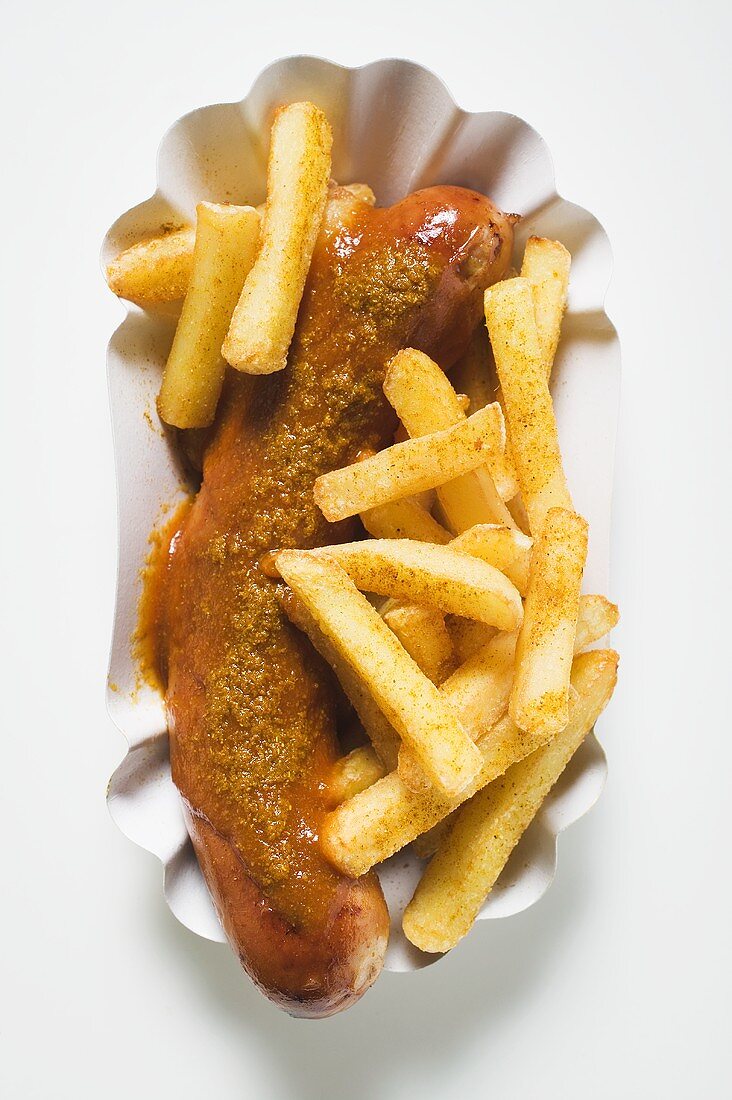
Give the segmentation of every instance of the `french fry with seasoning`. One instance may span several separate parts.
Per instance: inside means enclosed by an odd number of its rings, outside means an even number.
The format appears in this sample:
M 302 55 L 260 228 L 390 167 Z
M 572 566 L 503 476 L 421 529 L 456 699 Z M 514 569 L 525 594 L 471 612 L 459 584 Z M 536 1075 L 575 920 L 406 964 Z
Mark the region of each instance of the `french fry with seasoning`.
M 506 713 L 512 683 L 517 632 L 498 634 L 458 668 L 442 685 L 441 692 L 475 741 Z M 414 791 L 423 790 L 428 784 L 424 773 L 410 748 L 402 744 L 398 754 L 398 772 L 407 787 Z
M 560 242 L 544 238 L 530 237 L 526 245 L 520 276 L 529 280 L 532 290 L 536 323 L 548 378 L 551 373 L 560 335 L 562 319 L 566 308 L 571 260 L 570 253 Z
M 374 540 L 323 547 L 307 552 L 313 556 L 332 558 L 343 568 L 358 589 L 482 621 L 503 630 L 514 630 L 520 625 L 523 615 L 521 599 L 516 587 L 498 569 L 475 557 L 443 546 L 409 540 Z
M 393 445 L 362 461 L 317 477 L 314 488 L 315 500 L 327 520 L 333 522 L 361 513 L 376 506 L 407 497 L 442 484 L 484 463 L 487 452 L 503 449 L 505 442 L 504 420 L 500 407 L 495 403 L 448 429 Z
M 450 636 L 445 625 L 444 616 L 441 612 L 427 607 L 410 604 L 392 607 L 382 612 L 382 617 L 420 669 L 437 687 L 455 670 L 455 656 Z
M 470 728 L 470 703 L 472 694 L 476 710 L 491 714 L 491 699 L 494 707 L 504 701 L 504 710 L 507 705 L 513 670 L 511 666 L 507 685 L 505 680 L 501 682 L 499 664 L 493 667 L 492 693 L 483 686 L 482 693 L 479 688 L 478 671 L 485 668 L 486 654 L 480 659 L 460 667 L 450 681 L 453 685 L 451 699 L 465 725 Z M 600 595 L 585 595 L 580 597 L 580 607 L 574 649 L 575 654 L 579 654 L 588 646 L 604 637 L 617 623 L 619 618 L 618 607 Z M 433 856 L 454 818 L 454 812 L 425 833 L 415 839 L 413 845 L 415 852 L 422 858 Z M 467 698 L 461 698 L 454 689 L 462 673 L 463 678 L 469 670 L 473 673 L 474 681 L 467 680 Z M 504 635 L 498 637 L 513 640 L 515 654 L 515 636 Z M 505 698 L 501 694 L 505 688 Z
M 452 535 L 434 519 L 428 510 L 416 499 L 407 498 L 378 506 L 361 513 L 360 518 L 367 532 L 374 538 L 405 538 L 440 544 L 445 544 L 451 541 Z
M 314 647 L 332 668 L 361 723 L 377 756 L 388 772 L 397 767 L 400 740 L 394 729 L 379 707 L 364 681 L 348 661 L 343 658 L 331 640 L 320 628 L 316 618 L 289 587 L 279 594 L 280 603 L 286 615 L 297 628 L 307 634 Z
M 437 364 L 422 352 L 405 348 L 390 360 L 384 383 L 384 393 L 394 408 L 407 431 L 413 439 L 446 429 L 465 420 L 466 416 L 460 400 L 447 377 Z M 513 520 L 498 493 L 485 463 L 483 467 L 464 474 L 454 481 L 441 484 L 437 489 L 438 499 L 452 531 L 459 533 L 479 522 L 498 522 L 513 527 Z
M 392 772 L 324 817 L 321 834 L 321 847 L 332 863 L 344 873 L 357 877 L 396 852 L 435 825 L 474 794 L 502 774 L 511 766 L 548 742 L 548 738 L 520 730 L 506 714 L 477 743 L 483 762 L 479 773 L 458 796 L 446 798 L 433 788 L 418 792 L 409 790 L 397 773 Z M 570 719 L 574 713 L 579 699 L 587 730 L 591 728 L 608 699 L 606 669 L 608 661 L 615 665 L 616 657 L 611 651 L 595 650 L 575 658 L 583 672 L 577 696 L 570 701 Z M 601 692 L 593 687 L 600 681 L 603 685 Z
M 346 755 L 337 760 L 332 769 L 328 785 L 327 797 L 330 804 L 336 806 L 364 790 L 386 774 L 385 767 L 373 747 L 368 744 L 356 748 Z
M 507 428 L 521 492 L 533 536 L 541 531 L 547 511 L 552 507 L 573 508 L 563 468 L 553 404 L 548 386 L 545 358 L 536 323 L 531 283 L 528 279 L 516 278 L 495 285 L 485 292 L 485 314 L 505 406 Z
M 284 368 L 313 251 L 325 209 L 330 174 L 332 135 L 326 116 L 311 103 L 301 102 L 280 109 L 273 122 L 268 166 L 267 195 L 259 254 L 247 278 L 232 317 L 222 351 L 227 361 L 238 370 L 253 374 L 269 374 Z
M 403 916 L 403 931 L 412 943 L 427 952 L 443 952 L 452 948 L 469 930 L 514 848 L 540 808 L 543 801 L 592 727 L 612 695 L 617 675 L 617 655 L 612 650 L 582 655 L 575 659 L 571 681 L 577 692 L 566 727 L 546 745 L 513 765 L 501 776 L 480 791 L 458 811 L 447 835 L 427 868 Z
M 377 705 L 404 742 L 410 745 L 435 789 L 448 796 L 456 794 L 469 784 L 481 767 L 480 753 L 439 691 L 422 673 L 378 614 L 335 561 L 317 553 L 284 550 L 277 555 L 277 566 L 282 576 L 317 622 L 318 627 L 329 639 L 340 656 L 354 669 L 369 688 Z
M 619 620 L 619 608 L 602 595 L 581 595 L 577 626 L 574 645 L 575 653 L 580 652 L 608 634 L 617 624 Z
M 158 412 L 165 422 L 179 428 L 207 427 L 213 420 L 225 375 L 225 362 L 221 353 L 221 346 L 242 287 L 256 255 L 259 237 L 260 217 L 253 208 L 205 203 L 198 204 L 193 262 L 187 290 L 172 346 L 164 372 L 158 400 Z
M 580 590 L 587 552 L 587 522 L 576 513 L 553 507 L 547 514 L 541 534 L 533 546 L 528 590 L 525 605 L 525 614 L 516 649 L 516 669 L 509 707 L 512 718 L 521 729 L 553 736 L 567 724 L 570 677 L 580 605 Z
M 450 548 L 478 558 L 497 568 L 513 583 L 523 597 L 527 592 L 532 544 L 532 539 L 517 530 L 490 524 L 481 524 L 469 529 L 451 541 Z
M 109 287 L 117 296 L 131 301 L 143 307 L 150 305 L 166 303 L 182 299 L 186 292 L 193 264 L 195 229 L 190 226 L 169 230 L 152 238 L 134 244 L 122 252 L 108 265 L 106 275 Z
M 496 628 L 474 620 L 450 615 L 445 618 L 446 627 L 450 636 L 457 659 L 460 664 L 466 661 L 490 641 L 496 635 Z
M 485 326 L 480 326 L 474 333 L 467 351 L 450 372 L 449 377 L 451 383 L 458 394 L 464 394 L 468 399 L 468 407 L 464 412 L 471 414 L 494 400 L 499 400 L 499 395 L 495 394 L 490 363 L 490 346 Z M 499 495 L 505 503 L 514 499 L 519 490 L 515 468 L 507 441 L 506 448 L 502 454 L 495 453 L 490 456 L 486 464 Z
M 124 250 L 109 263 L 106 274 L 109 288 L 120 297 L 134 302 L 142 307 L 181 300 L 187 292 L 192 267 L 196 231 L 192 226 L 168 229 L 161 228 L 155 236 L 136 243 Z M 357 201 L 373 206 L 375 201 L 374 193 L 366 184 L 354 183 L 338 188 L 343 192 L 349 192 Z M 265 208 L 263 204 L 255 208 L 261 217 Z

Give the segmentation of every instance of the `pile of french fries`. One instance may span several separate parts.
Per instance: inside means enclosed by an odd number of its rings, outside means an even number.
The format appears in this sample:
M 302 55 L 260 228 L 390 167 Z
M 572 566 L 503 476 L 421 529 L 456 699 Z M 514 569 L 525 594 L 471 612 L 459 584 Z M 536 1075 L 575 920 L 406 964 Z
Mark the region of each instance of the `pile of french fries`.
M 502 398 L 470 412 L 490 375 L 488 359 L 471 350 L 459 373 L 471 403 L 462 400 L 438 365 L 421 352 L 405 348 L 389 363 L 383 390 L 400 417 L 407 438 L 362 461 L 318 478 L 314 496 L 325 517 L 333 521 L 359 514 L 372 539 L 306 551 L 281 550 L 274 562 L 294 597 L 285 601 L 289 614 L 335 669 L 372 743 L 352 750 L 335 768 L 330 791 L 333 808 L 323 823 L 320 842 L 329 859 L 344 873 L 357 877 L 409 844 L 430 861 L 402 920 L 409 941 L 427 952 L 446 952 L 467 933 L 518 841 L 608 701 L 615 685 L 618 659 L 613 650 L 587 650 L 617 624 L 618 609 L 601 595 L 580 595 L 588 540 L 587 522 L 574 511 L 563 469 L 549 383 L 567 292 L 570 257 L 559 243 L 533 237 L 528 243 L 521 275 L 491 287 L 485 294 L 486 319 Z M 377 610 L 365 594 L 386 598 Z M 418 496 L 434 489 L 434 500 Z
M 612 649 L 589 649 L 618 622 L 618 608 L 601 595 L 580 595 L 588 541 L 587 523 L 574 510 L 563 465 L 549 384 L 567 298 L 571 256 L 556 240 L 529 239 L 519 274 L 493 286 L 485 293 L 485 322 L 454 374 L 461 393 L 427 355 L 406 347 L 388 363 L 383 392 L 402 422 L 395 444 L 346 468 L 325 473 L 313 486 L 315 501 L 329 522 L 359 515 L 369 539 L 310 550 L 281 550 L 273 561 L 283 581 L 283 608 L 333 666 L 369 741 L 343 757 L 333 769 L 320 841 L 327 858 L 346 875 L 357 877 L 411 843 L 429 862 L 403 917 L 403 928 L 410 941 L 427 952 L 446 952 L 467 933 L 521 836 L 609 700 L 615 686 L 618 658 Z M 200 203 L 195 230 L 184 227 L 126 250 L 109 268 L 112 290 L 142 305 L 185 298 L 157 404 L 163 421 L 180 428 L 203 427 L 213 422 L 227 363 L 239 371 L 261 375 L 284 368 L 311 257 L 326 205 L 330 172 L 330 127 L 318 108 L 303 102 L 280 110 L 272 130 L 265 209 Z M 368 187 L 353 185 L 354 199 L 374 202 Z M 497 387 L 491 381 L 489 343 L 495 363 Z

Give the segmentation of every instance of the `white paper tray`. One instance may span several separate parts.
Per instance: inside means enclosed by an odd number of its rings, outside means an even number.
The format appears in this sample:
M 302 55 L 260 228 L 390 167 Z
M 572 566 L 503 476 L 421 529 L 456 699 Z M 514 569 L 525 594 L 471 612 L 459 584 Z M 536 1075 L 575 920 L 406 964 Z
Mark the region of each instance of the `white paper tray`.
M 298 57 L 278 61 L 264 71 L 242 102 L 204 107 L 178 120 L 165 135 L 158 155 L 158 188 L 154 195 L 122 216 L 105 237 L 102 261 L 166 222 L 193 222 L 198 200 L 257 204 L 263 200 L 269 125 L 276 106 L 299 99 L 311 99 L 325 111 L 334 129 L 333 177 L 342 182 L 363 181 L 375 188 L 378 204 L 389 204 L 418 188 L 439 183 L 461 184 L 489 195 L 502 209 L 523 215 L 515 243 L 519 263 L 526 237 L 533 234 L 559 238 L 573 255 L 569 303 L 553 379 L 553 391 L 565 462 L 577 509 L 590 521 L 590 544 L 584 590 L 605 593 L 608 588 L 609 526 L 620 374 L 620 343 L 603 307 L 612 263 L 608 237 L 593 215 L 557 196 L 549 150 L 533 129 L 517 117 L 500 112 L 468 113 L 458 108 L 437 76 L 411 62 L 387 59 L 353 70 L 314 58 Z M 128 742 L 128 753 L 111 778 L 108 795 L 109 810 L 123 833 L 163 862 L 165 897 L 174 915 L 193 932 L 216 941 L 224 938 L 188 838 L 178 794 L 171 780 L 164 709 L 160 696 L 139 683 L 131 644 L 150 532 L 162 518 L 164 507 L 183 497 L 184 487 L 178 461 L 155 413 L 155 398 L 176 321 L 171 309 L 147 312 L 127 305 L 127 317 L 108 344 L 108 370 L 118 485 L 119 523 L 119 572 L 108 690 L 108 712 Z M 481 913 L 481 918 L 506 917 L 529 907 L 543 895 L 555 874 L 557 834 L 587 812 L 600 795 L 606 775 L 605 755 L 593 734 L 588 738 L 518 846 Z M 405 972 L 435 959 L 410 946 L 401 932 L 401 914 L 419 874 L 419 861 L 406 852 L 394 856 L 380 872 L 392 916 L 392 933 L 386 968 Z

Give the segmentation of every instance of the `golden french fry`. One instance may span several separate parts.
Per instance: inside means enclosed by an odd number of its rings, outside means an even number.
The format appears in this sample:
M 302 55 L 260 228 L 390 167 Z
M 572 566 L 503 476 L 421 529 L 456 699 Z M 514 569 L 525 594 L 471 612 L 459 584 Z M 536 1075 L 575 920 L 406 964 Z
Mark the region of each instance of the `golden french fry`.
M 193 264 L 195 228 L 187 226 L 177 229 L 161 230 L 156 236 L 133 245 L 121 253 L 107 266 L 107 283 L 115 294 L 142 306 L 179 300 L 185 297 Z M 375 202 L 374 193 L 367 184 L 355 183 L 334 189 L 372 207 Z M 335 224 L 339 225 L 338 215 L 340 211 L 338 203 L 333 202 Z M 255 209 L 261 217 L 265 208 L 263 204 Z
M 522 496 L 534 535 L 540 532 L 547 512 L 552 506 L 572 510 L 572 505 L 563 469 L 553 405 L 548 387 L 545 360 L 535 318 L 531 284 L 528 279 L 518 278 L 496 284 L 485 292 L 485 313 L 505 406 L 508 433 Z
M 454 651 L 460 664 L 466 661 L 487 644 L 496 635 L 496 628 L 477 621 L 456 616 L 446 616 L 445 622 L 452 641 Z
M 512 683 L 517 632 L 498 634 L 458 668 L 441 686 L 442 695 L 458 716 L 462 724 L 474 740 L 478 740 L 506 712 Z M 398 756 L 398 772 L 407 787 L 413 791 L 423 790 L 429 782 L 410 748 L 402 744 Z
M 205 427 L 212 423 L 223 383 L 225 368 L 221 347 L 233 310 L 255 256 L 259 237 L 259 216 L 253 208 L 202 202 L 198 206 L 193 263 L 186 296 L 164 373 L 158 401 L 158 411 L 164 421 L 179 428 Z
M 455 672 L 442 684 L 442 693 L 458 715 L 462 723 L 474 739 L 478 740 L 500 719 L 507 709 L 513 680 L 517 632 L 500 632 L 457 668 Z
M 498 570 L 484 561 L 448 547 L 404 539 L 400 540 L 371 540 L 323 547 L 307 552 L 315 556 L 326 556 L 338 562 L 360 590 L 404 600 L 445 612 L 479 620 L 504 630 L 514 630 L 521 624 L 523 612 L 520 595 L 514 585 Z
M 486 454 L 502 448 L 505 442 L 503 416 L 499 406 L 495 403 L 448 429 L 393 445 L 364 460 L 320 476 L 315 483 L 314 492 L 315 500 L 326 518 L 332 522 L 366 511 L 376 506 L 407 497 L 442 484 L 484 463 Z
M 530 237 L 526 245 L 520 276 L 529 280 L 531 285 L 537 328 L 544 358 L 547 377 L 550 376 L 559 339 L 563 315 L 566 308 L 571 260 L 570 253 L 560 242 L 544 238 Z
M 403 774 L 393 771 L 357 797 L 342 806 L 326 820 L 320 839 L 327 855 L 337 866 L 366 868 L 388 857 L 447 816 L 463 799 L 446 799 L 425 783 L 411 761 L 406 762 L 403 745 L 400 750 Z M 499 656 L 498 662 L 482 659 L 460 669 L 442 686 L 442 693 L 465 727 L 479 741 L 486 783 L 539 744 L 517 729 L 505 713 L 510 691 L 511 675 L 505 676 L 505 667 Z M 493 723 L 485 720 L 481 701 L 485 702 L 485 713 L 495 720 L 496 715 L 505 715 Z M 515 633 L 505 645 L 515 646 Z M 470 722 L 477 717 L 477 727 L 471 728 Z M 472 786 L 465 797 L 474 792 Z
M 516 650 L 516 669 L 509 707 L 510 716 L 521 729 L 553 736 L 567 724 L 570 676 L 580 602 L 580 590 L 587 551 L 587 522 L 576 513 L 553 507 L 547 514 L 540 537 L 534 542 L 524 620 Z
M 375 610 L 334 560 L 313 552 L 283 550 L 277 556 L 277 566 L 282 576 L 316 620 L 319 628 L 329 639 L 341 658 L 353 668 L 366 684 L 379 708 L 405 743 L 410 745 L 435 788 L 447 795 L 454 795 L 468 785 L 480 767 L 480 753 L 438 690 L 419 669 Z
M 423 505 L 413 498 L 408 498 L 377 506 L 360 514 L 361 520 L 367 532 L 375 538 L 406 538 L 439 544 L 445 544 L 451 541 L 452 535 L 434 519 Z
M 507 576 L 523 595 L 526 589 L 530 559 L 531 539 L 519 532 L 495 525 L 478 525 L 453 539 L 450 548 L 478 557 L 497 568 Z M 454 649 L 460 661 L 465 661 L 489 641 L 495 632 L 488 624 L 452 615 L 446 625 Z M 419 620 L 419 615 L 425 612 L 424 608 L 400 605 L 401 614 L 407 614 L 411 608 L 418 612 L 415 622 Z
M 399 747 L 397 772 L 406 787 L 411 791 L 419 792 L 430 788 L 431 784 L 417 757 L 407 745 L 403 744 Z
M 513 764 L 547 743 L 548 738 L 539 734 L 529 734 L 519 729 L 505 714 L 477 743 L 484 763 L 479 773 L 458 796 L 446 798 L 433 788 L 418 792 L 410 791 L 396 772 L 392 772 L 337 808 L 325 817 L 321 830 L 321 846 L 328 859 L 343 873 L 357 877 L 390 856 L 443 819 L 455 808 L 504 772 Z M 608 661 L 614 668 L 618 656 L 611 651 L 595 650 L 575 657 L 576 687 L 579 695 L 570 699 L 570 720 L 582 721 L 589 730 L 607 701 L 607 679 L 605 671 Z M 599 676 L 605 685 L 601 696 L 592 690 Z
M 618 607 L 603 596 L 594 594 L 580 596 L 579 613 L 574 645 L 575 653 L 579 652 L 605 636 L 617 625 L 620 616 Z
M 541 806 L 545 798 L 592 727 L 611 696 L 617 677 L 617 655 L 607 650 L 604 659 L 593 666 L 582 657 L 576 659 L 572 679 L 578 695 L 566 728 L 546 745 L 510 767 L 506 773 L 481 790 L 457 812 L 448 833 L 425 872 L 404 914 L 403 926 L 407 939 L 423 950 L 436 953 L 449 950 L 468 932 L 515 846 Z
M 370 746 L 365 745 L 354 749 L 345 756 L 336 761 L 332 768 L 328 784 L 327 797 L 330 804 L 335 806 L 359 793 L 371 785 L 385 774 L 385 768 L 374 749 Z
M 507 634 L 497 634 L 471 653 L 441 686 L 441 691 L 474 740 L 478 740 L 506 712 L 514 679 L 517 631 Z M 580 596 L 575 645 L 575 653 L 603 637 L 618 622 L 618 608 L 601 596 Z M 402 747 L 398 766 L 402 775 L 404 751 Z M 407 782 L 407 787 L 418 790 L 412 782 Z
M 495 567 L 509 579 L 523 596 L 527 591 L 531 556 L 532 540 L 520 531 L 496 525 L 481 524 L 467 530 L 452 541 L 450 547 L 478 558 Z
M 290 589 L 285 589 L 280 595 L 280 603 L 291 622 L 307 635 L 315 648 L 333 669 L 346 695 L 350 701 L 377 755 L 387 770 L 391 771 L 397 767 L 400 739 L 379 707 L 370 691 L 355 669 L 343 658 L 330 639 L 321 629 L 315 617 Z
M 412 842 L 412 849 L 419 858 L 427 860 L 433 856 L 446 836 L 457 815 L 460 811 L 459 808 L 450 813 L 430 829 L 416 838 Z
M 465 420 L 465 413 L 450 382 L 438 365 L 422 352 L 405 348 L 392 358 L 388 366 L 384 383 L 384 392 L 412 439 L 446 429 Z M 458 533 L 480 522 L 498 522 L 512 527 L 513 522 L 484 464 L 482 468 L 463 475 L 455 482 L 442 483 L 436 493 L 451 530 Z
M 116 295 L 142 306 L 173 301 L 183 298 L 186 292 L 193 264 L 195 229 L 187 226 L 168 231 L 150 239 L 136 243 L 119 254 L 107 267 L 107 281 L 110 288 Z
M 517 527 L 523 533 L 529 533 L 530 527 L 528 515 L 520 492 L 510 500 L 507 505 Z M 507 449 L 506 453 L 509 453 L 509 442 L 507 438 Z
M 451 384 L 459 394 L 464 394 L 469 400 L 468 408 L 464 411 L 471 414 L 496 399 L 500 400 L 499 395 L 495 395 L 490 361 L 491 353 L 486 327 L 481 325 L 474 332 L 467 351 L 451 371 L 449 376 Z M 503 454 L 495 453 L 490 456 L 486 464 L 499 495 L 504 502 L 508 502 L 515 497 L 519 489 L 516 474 L 507 439 L 507 445 Z
M 330 172 L 332 136 L 325 114 L 310 102 L 291 104 L 279 110 L 273 123 L 268 164 L 268 188 L 260 251 L 246 280 L 222 348 L 223 356 L 235 369 L 252 374 L 268 374 L 284 368 L 313 251 L 325 210 Z
M 493 384 L 488 367 L 490 347 L 485 327 L 481 325 L 475 329 L 466 351 L 449 373 L 449 381 L 457 394 L 465 394 L 469 400 L 468 414 L 471 414 L 494 400 Z
M 506 712 L 512 681 L 514 656 L 517 634 L 497 634 L 490 646 L 486 645 L 480 655 L 466 661 L 441 686 L 444 695 L 474 739 L 478 740 Z M 574 653 L 604 636 L 618 621 L 617 607 L 600 595 L 581 596 Z M 426 788 L 426 776 L 410 751 L 402 747 L 399 751 L 398 773 L 408 790 L 418 792 Z M 413 840 L 414 851 L 422 858 L 433 856 L 455 816 L 456 811 Z M 331 801 L 335 805 L 367 788 L 384 774 L 383 766 L 379 776 L 368 765 L 368 757 L 362 770 L 356 771 L 355 761 L 353 784 L 349 792 Z
M 382 612 L 382 617 L 421 670 L 433 683 L 439 686 L 454 670 L 455 660 L 451 639 L 446 628 L 443 614 L 431 608 L 414 605 L 397 605 Z

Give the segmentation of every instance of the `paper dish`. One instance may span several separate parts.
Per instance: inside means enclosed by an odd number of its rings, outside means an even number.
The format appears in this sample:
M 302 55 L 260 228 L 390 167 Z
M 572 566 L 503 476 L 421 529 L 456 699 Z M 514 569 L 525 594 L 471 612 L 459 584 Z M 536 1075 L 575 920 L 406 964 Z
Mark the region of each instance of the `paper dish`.
M 470 113 L 460 110 L 436 75 L 411 62 L 387 59 L 353 70 L 307 56 L 279 60 L 264 71 L 242 102 L 207 106 L 182 118 L 165 135 L 158 155 L 158 186 L 154 196 L 123 214 L 106 235 L 102 257 L 104 264 L 122 248 L 169 223 L 193 222 L 198 200 L 257 204 L 264 199 L 267 140 L 272 113 L 281 103 L 308 98 L 325 110 L 334 130 L 333 176 L 341 182 L 364 181 L 375 189 L 378 204 L 391 204 L 417 188 L 439 183 L 463 185 L 488 194 L 502 209 L 523 215 L 515 243 L 518 258 L 530 234 L 559 238 L 573 256 L 569 303 L 552 384 L 566 468 L 577 510 L 589 520 L 591 534 L 585 591 L 608 593 L 610 511 L 620 375 L 619 342 L 603 306 L 612 264 L 608 238 L 594 216 L 556 194 L 551 157 L 542 139 L 522 119 L 500 112 Z M 175 329 L 174 310 L 144 311 L 126 304 L 127 316 L 108 344 L 108 372 L 117 469 L 119 516 L 119 571 L 108 689 L 108 712 L 128 742 L 128 752 L 111 779 L 107 796 L 111 814 L 125 835 L 162 860 L 166 901 L 177 918 L 196 934 L 219 941 L 225 940 L 186 831 L 178 793 L 171 780 L 164 706 L 159 695 L 139 680 L 132 643 L 150 533 L 186 490 L 176 454 L 154 411 L 160 376 Z M 547 889 L 555 873 L 557 834 L 588 811 L 600 795 L 606 775 L 605 756 L 594 734 L 587 739 L 518 846 L 480 914 L 481 918 L 507 917 L 532 905 Z M 408 944 L 401 930 L 401 916 L 419 875 L 421 862 L 407 850 L 391 858 L 380 872 L 393 922 L 386 968 L 403 972 L 435 960 Z

